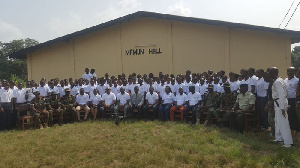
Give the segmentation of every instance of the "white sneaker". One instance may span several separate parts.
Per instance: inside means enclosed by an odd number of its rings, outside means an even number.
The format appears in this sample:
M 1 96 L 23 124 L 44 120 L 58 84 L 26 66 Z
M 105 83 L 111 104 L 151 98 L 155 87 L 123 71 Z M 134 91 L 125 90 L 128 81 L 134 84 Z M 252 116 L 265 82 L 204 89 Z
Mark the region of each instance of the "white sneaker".
M 292 147 L 291 143 L 290 145 L 282 145 L 282 147 L 288 148 Z

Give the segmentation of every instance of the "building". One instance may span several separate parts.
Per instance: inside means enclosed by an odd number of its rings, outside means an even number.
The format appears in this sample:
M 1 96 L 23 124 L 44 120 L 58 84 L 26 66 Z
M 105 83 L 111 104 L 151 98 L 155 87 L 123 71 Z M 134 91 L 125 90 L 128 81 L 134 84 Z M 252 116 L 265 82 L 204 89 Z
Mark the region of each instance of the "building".
M 228 73 L 230 71 L 238 72 L 242 68 L 264 68 L 276 66 L 282 71 L 291 65 L 291 44 L 300 42 L 300 31 L 295 31 L 272 28 L 220 21 L 178 16 L 141 11 L 113 20 L 39 44 L 39 45 L 11 54 L 10 57 L 17 58 L 26 58 L 28 66 L 28 80 L 38 80 L 45 76 L 48 79 L 59 77 L 59 79 L 70 78 L 80 78 L 84 72 L 85 68 L 95 68 L 97 76 L 103 76 L 106 72 L 112 75 L 117 75 L 123 73 L 127 74 L 135 72 L 141 74 L 153 72 L 155 75 L 161 71 L 165 73 L 174 74 L 184 73 L 188 69 L 194 72 L 202 72 L 211 69 L 217 71 L 223 69 Z

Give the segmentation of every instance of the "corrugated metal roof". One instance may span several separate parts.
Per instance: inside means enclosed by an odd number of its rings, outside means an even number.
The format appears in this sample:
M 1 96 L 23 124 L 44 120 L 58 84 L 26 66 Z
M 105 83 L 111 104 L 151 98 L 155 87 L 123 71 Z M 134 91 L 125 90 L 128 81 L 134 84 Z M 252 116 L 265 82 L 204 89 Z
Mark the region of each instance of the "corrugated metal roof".
M 178 16 L 174 15 L 156 13 L 143 11 L 139 11 L 113 20 L 85 29 L 51 40 L 32 47 L 27 48 L 16 52 L 9 55 L 9 57 L 14 58 L 19 58 L 23 59 L 26 58 L 28 52 L 32 52 L 35 50 L 58 43 L 64 41 L 68 41 L 73 38 L 79 36 L 87 34 L 91 32 L 95 31 L 115 25 L 123 22 L 131 20 L 135 18 L 149 18 L 147 17 L 153 18 L 169 20 L 186 22 L 197 23 L 220 26 L 224 26 L 232 28 L 250 29 L 253 30 L 270 32 L 289 35 L 292 39 L 292 43 L 300 42 L 300 31 L 295 31 L 276 28 L 265 27 L 261 26 L 257 26 L 246 24 L 228 22 L 215 20 L 211 20 L 198 18 Z

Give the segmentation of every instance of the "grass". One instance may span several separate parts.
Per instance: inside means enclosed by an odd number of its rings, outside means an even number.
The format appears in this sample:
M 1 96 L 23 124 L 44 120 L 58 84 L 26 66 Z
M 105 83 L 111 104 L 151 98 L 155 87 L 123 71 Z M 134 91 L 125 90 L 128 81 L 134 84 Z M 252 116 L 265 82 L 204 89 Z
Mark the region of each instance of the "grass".
M 300 167 L 300 151 L 298 147 L 292 148 L 282 148 L 280 144 L 276 144 L 269 141 L 269 137 L 262 133 L 253 133 L 237 134 L 225 128 L 221 129 L 214 127 L 207 128 L 200 125 L 195 126 L 173 122 L 161 122 L 157 121 L 151 122 L 141 121 L 120 123 L 120 126 L 116 126 L 112 121 L 98 121 L 93 123 L 89 122 L 62 125 L 62 127 L 56 127 L 40 130 L 17 131 L 17 130 L 0 133 L 1 144 L 0 145 L 0 167 L 206 167 Z

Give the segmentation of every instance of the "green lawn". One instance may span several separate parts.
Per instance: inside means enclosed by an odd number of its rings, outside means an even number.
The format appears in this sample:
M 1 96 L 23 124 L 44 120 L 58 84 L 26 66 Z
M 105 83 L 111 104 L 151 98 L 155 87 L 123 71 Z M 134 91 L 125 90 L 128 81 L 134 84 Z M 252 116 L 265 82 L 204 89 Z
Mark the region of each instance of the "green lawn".
M 0 147 L 0 167 L 206 167 L 300 167 L 300 151 L 298 147 L 290 148 L 282 148 L 280 144 L 273 143 L 268 140 L 272 139 L 262 133 L 253 133 L 237 134 L 225 128 L 221 129 L 214 127 L 207 128 L 200 125 L 195 126 L 173 122 L 167 122 L 163 123 L 158 121 L 150 122 L 141 121 L 120 123 L 120 126 L 116 126 L 112 121 L 98 121 L 93 123 L 89 122 L 71 124 L 40 130 L 16 131 L 2 132 L 0 135 L 1 142 Z

